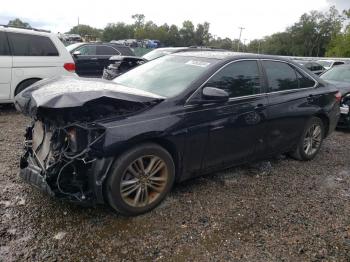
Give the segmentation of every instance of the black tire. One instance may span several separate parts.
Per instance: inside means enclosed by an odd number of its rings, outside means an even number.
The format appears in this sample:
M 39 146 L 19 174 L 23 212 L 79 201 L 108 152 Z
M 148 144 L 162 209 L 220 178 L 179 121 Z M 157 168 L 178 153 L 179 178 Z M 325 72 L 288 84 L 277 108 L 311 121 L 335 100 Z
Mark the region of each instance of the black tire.
M 15 96 L 31 85 L 40 80 L 41 79 L 29 79 L 24 81 L 18 85 L 15 91 Z
M 323 123 L 321 119 L 316 117 L 312 117 L 307 123 L 305 127 L 301 137 L 297 145 L 297 147 L 290 155 L 297 160 L 306 161 L 312 160 L 317 154 L 321 148 L 324 136 L 324 127 Z M 304 141 L 308 140 L 311 130 L 311 129 L 317 126 L 320 130 L 319 138 L 319 142 L 314 144 L 315 149 L 314 147 L 313 149 L 313 144 L 311 142 L 311 148 L 306 146 L 306 142 Z
M 141 145 L 134 147 L 127 151 L 117 158 L 112 166 L 105 184 L 105 196 L 110 206 L 119 213 L 126 216 L 136 216 L 147 212 L 153 209 L 163 201 L 173 186 L 175 178 L 175 168 L 173 160 L 169 152 L 162 147 L 153 143 L 146 143 Z M 146 170 L 150 165 L 151 160 L 147 163 L 147 157 L 156 157 L 163 161 L 161 166 L 166 166 L 166 180 L 162 185 L 161 192 L 152 192 L 153 188 L 148 187 L 147 182 L 141 182 L 141 177 L 137 183 L 146 183 L 142 185 L 142 192 L 146 192 L 148 193 L 142 194 L 142 198 L 147 198 L 146 205 L 144 206 L 134 206 L 129 202 L 129 198 L 122 194 L 122 190 L 123 184 L 139 178 L 139 176 L 133 176 L 129 169 L 131 166 L 133 170 L 136 170 L 133 165 L 141 158 L 143 162 L 142 166 L 147 167 L 143 169 Z M 129 196 L 137 193 L 141 189 L 137 189 L 134 193 L 127 195 Z M 132 177 L 132 179 L 124 180 L 126 176 Z M 148 200 L 155 195 L 157 195 L 152 201 Z M 165 171 L 161 171 L 164 173 L 165 175 Z M 154 176 L 154 177 L 158 178 L 160 177 Z M 146 186 L 147 190 L 144 189 Z

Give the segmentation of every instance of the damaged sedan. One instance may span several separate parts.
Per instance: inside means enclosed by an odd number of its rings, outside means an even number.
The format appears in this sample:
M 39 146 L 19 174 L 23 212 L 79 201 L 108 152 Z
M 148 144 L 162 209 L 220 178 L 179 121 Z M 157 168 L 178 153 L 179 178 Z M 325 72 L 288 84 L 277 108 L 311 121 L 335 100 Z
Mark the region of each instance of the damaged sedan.
M 251 161 L 266 159 L 285 152 L 300 160 L 311 160 L 317 155 L 324 139 L 334 130 L 339 116 L 339 93 L 331 86 L 293 62 L 276 57 L 217 51 L 199 51 L 172 54 L 143 64 L 111 81 L 71 78 L 67 77 L 40 81 L 21 92 L 16 98 L 16 108 L 33 119 L 32 125 L 26 129 L 25 152 L 20 161 L 20 175 L 26 181 L 53 196 L 83 204 L 95 205 L 105 203 L 123 215 L 138 215 L 154 209 L 167 195 L 174 184 L 206 173 Z

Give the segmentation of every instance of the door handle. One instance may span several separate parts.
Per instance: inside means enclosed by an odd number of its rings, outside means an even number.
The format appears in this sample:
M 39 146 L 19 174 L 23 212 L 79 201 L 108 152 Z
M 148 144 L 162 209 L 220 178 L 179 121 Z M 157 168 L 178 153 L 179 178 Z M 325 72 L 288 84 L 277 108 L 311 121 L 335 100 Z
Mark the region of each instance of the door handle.
M 308 103 L 309 102 L 313 102 L 314 100 L 314 96 L 313 95 L 309 95 L 307 98 Z
M 254 109 L 254 110 L 258 110 L 259 111 L 264 109 L 267 107 L 263 104 L 259 104 L 255 106 Z
M 98 58 L 90 58 L 90 60 L 98 60 Z

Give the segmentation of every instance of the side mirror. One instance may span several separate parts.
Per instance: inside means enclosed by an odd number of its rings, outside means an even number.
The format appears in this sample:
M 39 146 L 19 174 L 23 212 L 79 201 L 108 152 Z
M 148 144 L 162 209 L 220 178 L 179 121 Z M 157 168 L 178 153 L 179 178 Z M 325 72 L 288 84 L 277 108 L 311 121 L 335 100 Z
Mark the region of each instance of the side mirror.
M 228 101 L 229 97 L 229 94 L 225 91 L 224 90 L 213 87 L 205 87 L 202 91 L 202 96 L 204 99 L 203 103 L 204 102 L 224 102 Z
M 80 56 L 81 54 L 81 52 L 79 51 L 74 51 L 73 54 L 74 57 Z

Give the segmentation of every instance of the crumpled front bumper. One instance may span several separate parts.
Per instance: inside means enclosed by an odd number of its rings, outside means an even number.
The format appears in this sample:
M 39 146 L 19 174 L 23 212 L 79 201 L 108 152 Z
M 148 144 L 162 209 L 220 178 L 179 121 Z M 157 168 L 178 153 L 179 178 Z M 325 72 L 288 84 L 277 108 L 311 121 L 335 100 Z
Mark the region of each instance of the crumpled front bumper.
M 66 195 L 62 195 L 57 189 L 56 180 L 53 182 L 49 182 L 43 171 L 39 166 L 36 161 L 34 156 L 30 155 L 28 151 L 27 153 L 22 156 L 20 162 L 20 170 L 19 175 L 24 181 L 52 197 L 55 197 L 84 206 L 94 206 L 97 204 L 104 204 L 103 183 L 106 178 L 110 168 L 113 162 L 113 158 L 104 158 L 96 160 L 88 171 L 87 176 L 87 182 L 89 185 L 89 189 L 85 192 L 85 196 L 87 197 L 79 199 L 70 197 Z
M 55 194 L 52 190 L 48 183 L 46 181 L 45 177 L 43 176 L 41 168 L 34 164 L 34 160 L 32 157 L 28 156 L 26 160 L 23 156 L 21 162 L 21 166 L 26 164 L 26 167 L 20 169 L 20 176 L 23 180 L 42 191 L 42 192 L 46 193 L 51 196 L 55 196 Z

